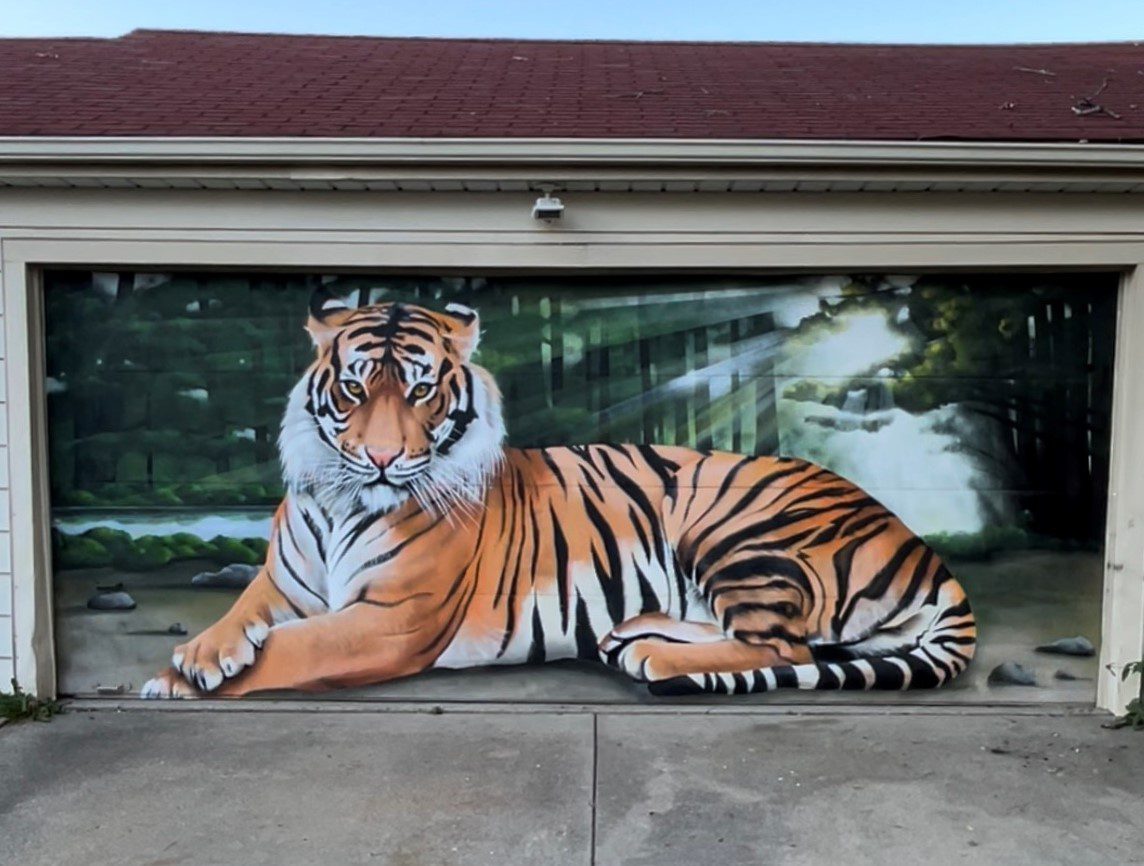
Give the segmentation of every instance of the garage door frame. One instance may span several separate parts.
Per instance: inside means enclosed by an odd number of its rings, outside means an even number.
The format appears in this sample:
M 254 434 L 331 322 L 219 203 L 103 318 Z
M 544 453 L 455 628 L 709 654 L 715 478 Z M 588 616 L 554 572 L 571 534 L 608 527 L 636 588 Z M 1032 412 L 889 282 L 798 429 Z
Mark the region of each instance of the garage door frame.
M 528 194 L 399 194 L 383 199 L 360 193 L 217 192 L 29 192 L 17 192 L 0 203 L 0 238 L 9 476 L 8 489 L 13 667 L 21 683 L 43 695 L 55 694 L 46 446 L 41 271 L 46 267 L 84 267 L 99 270 L 188 268 L 409 271 L 525 272 L 648 271 L 740 272 L 1073 269 L 1115 270 L 1122 273 L 1117 333 L 1100 673 L 1096 706 L 1118 712 L 1135 692 L 1135 682 L 1121 683 L 1117 667 L 1144 655 L 1144 485 L 1136 477 L 1144 463 L 1144 240 L 1134 196 L 1018 194 L 774 194 L 748 197 L 710 194 L 587 194 L 568 198 L 568 224 L 555 230 L 538 227 L 528 219 Z

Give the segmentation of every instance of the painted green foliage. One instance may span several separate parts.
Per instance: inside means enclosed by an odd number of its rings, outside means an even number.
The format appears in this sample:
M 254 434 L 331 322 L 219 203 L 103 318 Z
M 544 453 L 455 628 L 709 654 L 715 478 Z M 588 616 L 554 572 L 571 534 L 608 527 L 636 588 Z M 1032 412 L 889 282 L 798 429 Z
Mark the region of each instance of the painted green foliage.
M 274 442 L 286 395 L 310 354 L 296 316 L 281 315 L 283 291 L 253 288 L 249 280 L 173 278 L 156 290 L 143 289 L 134 275 L 122 275 L 105 291 L 92 290 L 90 275 L 78 291 L 55 285 L 48 295 L 48 354 L 52 377 L 49 382 L 52 435 L 52 481 L 57 504 L 130 506 L 225 505 L 273 502 L 279 495 L 280 482 L 274 463 Z
M 225 565 L 233 563 L 256 565 L 264 561 L 267 548 L 266 538 L 232 538 L 220 535 L 205 540 L 194 534 L 182 532 L 160 536 L 147 534 L 135 539 L 127 532 L 98 525 L 79 534 L 56 533 L 54 540 L 57 565 L 66 568 L 93 568 L 110 566 L 127 571 L 145 572 L 177 561 L 202 559 Z
M 891 407 L 919 417 L 953 404 L 989 423 L 991 434 L 960 443 L 982 469 L 969 485 L 1018 492 L 1013 502 L 988 514 L 989 539 L 949 540 L 964 547 L 1023 545 L 1028 533 L 1093 543 L 1102 524 L 1116 280 L 1097 276 L 952 275 L 899 279 L 871 276 L 837 280 L 828 291 L 812 280 L 765 278 L 432 278 L 53 272 L 46 276 L 53 502 L 58 506 L 118 508 L 272 506 L 281 496 L 275 441 L 287 393 L 313 355 L 300 321 L 306 297 L 318 284 L 360 300 L 409 299 L 436 306 L 456 299 L 480 308 L 485 335 L 480 356 L 504 391 L 511 443 L 519 446 L 604 441 L 653 442 L 754 453 L 798 452 L 802 430 L 782 429 L 779 402 L 849 412 L 858 393 L 862 424 L 876 434 L 887 421 L 869 413 Z M 818 370 L 797 355 L 869 313 L 881 322 L 874 338 L 896 340 L 894 353 L 871 364 Z M 129 561 L 93 538 L 73 538 L 66 549 L 68 562 Z M 180 558 L 179 544 L 134 541 L 131 562 Z M 809 292 L 813 305 L 792 319 L 783 308 Z M 1062 509 L 1064 499 L 1086 507 Z
M 234 278 L 175 276 L 153 287 L 147 278 L 124 273 L 94 289 L 90 274 L 53 274 L 48 299 L 53 494 L 58 506 L 168 506 L 272 504 L 281 497 L 274 443 L 286 395 L 313 354 L 299 320 L 314 279 L 265 276 Z M 385 283 L 372 297 L 396 296 L 442 303 L 452 298 L 478 299 L 487 334 L 481 362 L 496 375 L 507 400 L 513 443 L 522 445 L 606 439 L 690 443 L 764 453 L 774 450 L 773 394 L 744 390 L 710 401 L 704 379 L 685 395 L 660 393 L 667 382 L 729 356 L 741 345 L 774 328 L 768 312 L 749 314 L 735 298 L 716 298 L 696 309 L 673 298 L 658 302 L 653 292 L 640 304 L 629 303 L 632 286 L 566 288 L 467 280 L 344 280 L 331 287 L 344 293 Z M 745 436 L 737 417 L 749 415 L 756 434 Z

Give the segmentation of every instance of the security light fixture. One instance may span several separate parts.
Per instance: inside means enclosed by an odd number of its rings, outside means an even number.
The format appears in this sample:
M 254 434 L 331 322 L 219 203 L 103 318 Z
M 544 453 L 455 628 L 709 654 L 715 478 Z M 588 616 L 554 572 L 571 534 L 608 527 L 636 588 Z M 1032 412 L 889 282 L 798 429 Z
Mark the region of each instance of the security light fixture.
M 533 218 L 551 223 L 552 221 L 561 219 L 565 210 L 565 206 L 559 197 L 553 196 L 554 188 L 548 186 L 540 187 L 542 195 L 536 199 L 533 206 L 532 213 Z

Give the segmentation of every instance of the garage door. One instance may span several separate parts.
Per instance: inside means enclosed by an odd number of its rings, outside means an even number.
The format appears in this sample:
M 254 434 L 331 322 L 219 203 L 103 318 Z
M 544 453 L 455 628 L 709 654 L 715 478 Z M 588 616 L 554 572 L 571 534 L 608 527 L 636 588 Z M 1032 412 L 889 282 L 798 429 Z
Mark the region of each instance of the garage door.
M 55 622 L 61 692 L 79 695 L 184 692 L 278 695 L 322 688 L 325 698 L 523 701 L 663 701 L 683 692 L 744 693 L 712 700 L 1092 701 L 1095 694 L 1117 278 L 1108 274 L 437 276 L 50 271 L 45 274 Z M 510 447 L 499 461 L 487 449 L 496 434 L 494 380 Z M 876 681 L 892 687 L 945 684 L 941 689 L 858 693 L 836 687 Z M 286 506 L 277 440 L 286 414 L 283 447 L 296 504 Z M 814 694 L 774 688 L 819 686 Z

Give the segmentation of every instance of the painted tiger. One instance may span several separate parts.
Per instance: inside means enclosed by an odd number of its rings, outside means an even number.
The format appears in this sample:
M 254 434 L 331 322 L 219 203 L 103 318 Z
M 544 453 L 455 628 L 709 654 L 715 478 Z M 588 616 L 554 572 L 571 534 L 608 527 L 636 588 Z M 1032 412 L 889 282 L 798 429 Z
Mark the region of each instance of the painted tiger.
M 575 658 L 601 661 L 664 695 L 705 692 L 736 694 L 777 689 L 900 689 L 943 685 L 967 667 L 975 651 L 976 623 L 964 591 L 933 551 L 875 499 L 832 472 L 802 460 L 641 445 L 590 445 L 528 449 L 505 448 L 500 396 L 492 375 L 471 360 L 479 339 L 478 314 L 454 303 L 441 312 L 394 302 L 352 309 L 338 299 L 317 293 L 308 323 L 317 356 L 290 394 L 279 440 L 287 495 L 275 514 L 266 563 L 225 616 L 174 652 L 170 666 L 144 685 L 143 697 L 234 695 L 277 689 L 315 690 L 378 683 L 428 670 Z

